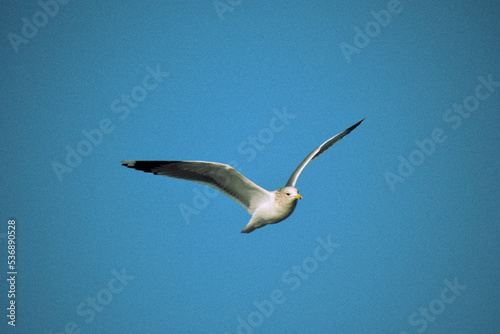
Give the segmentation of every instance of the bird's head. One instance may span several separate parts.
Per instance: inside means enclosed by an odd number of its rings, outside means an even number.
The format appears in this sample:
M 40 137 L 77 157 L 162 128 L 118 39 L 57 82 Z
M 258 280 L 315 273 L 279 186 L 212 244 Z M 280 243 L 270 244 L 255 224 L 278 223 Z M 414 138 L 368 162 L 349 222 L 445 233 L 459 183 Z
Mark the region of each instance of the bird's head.
M 298 199 L 302 199 L 302 196 L 298 193 L 298 189 L 294 187 L 285 187 L 281 188 L 276 191 L 279 195 L 280 197 L 285 198 L 289 201 L 295 201 Z

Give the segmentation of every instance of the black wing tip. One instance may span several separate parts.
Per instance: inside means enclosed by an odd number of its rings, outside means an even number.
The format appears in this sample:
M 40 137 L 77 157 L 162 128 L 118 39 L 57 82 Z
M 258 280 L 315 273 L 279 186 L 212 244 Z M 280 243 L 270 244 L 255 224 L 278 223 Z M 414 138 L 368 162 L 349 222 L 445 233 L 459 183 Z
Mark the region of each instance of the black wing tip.
M 366 117 L 364 118 L 346 130 L 348 131 L 349 131 L 349 132 L 353 130 L 363 122 L 366 118 Z
M 121 165 L 126 167 L 133 168 L 134 168 L 134 166 L 136 162 L 137 161 L 121 161 Z
M 177 163 L 182 161 L 121 161 L 121 164 L 126 167 L 146 172 L 155 174 L 157 173 L 156 169 L 160 166 L 166 165 L 172 163 Z

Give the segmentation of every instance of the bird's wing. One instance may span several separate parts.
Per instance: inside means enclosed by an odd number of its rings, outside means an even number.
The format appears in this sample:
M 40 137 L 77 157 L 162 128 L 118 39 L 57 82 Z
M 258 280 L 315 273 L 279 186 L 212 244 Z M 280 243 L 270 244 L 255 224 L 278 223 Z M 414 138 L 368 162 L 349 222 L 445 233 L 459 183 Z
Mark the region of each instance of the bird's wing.
M 252 215 L 256 208 L 264 201 L 268 200 L 272 197 L 272 193 L 258 186 L 229 165 L 218 163 L 199 161 L 122 161 L 122 165 L 127 167 L 157 175 L 165 176 L 192 181 L 210 186 L 236 201 L 241 205 Z
M 287 186 L 295 187 L 298 178 L 301 173 L 308 163 L 315 159 L 348 134 L 357 127 L 360 123 L 364 121 L 364 119 L 357 123 L 352 126 L 329 139 L 310 153 L 301 163 L 292 174 L 289 179 L 286 185 Z

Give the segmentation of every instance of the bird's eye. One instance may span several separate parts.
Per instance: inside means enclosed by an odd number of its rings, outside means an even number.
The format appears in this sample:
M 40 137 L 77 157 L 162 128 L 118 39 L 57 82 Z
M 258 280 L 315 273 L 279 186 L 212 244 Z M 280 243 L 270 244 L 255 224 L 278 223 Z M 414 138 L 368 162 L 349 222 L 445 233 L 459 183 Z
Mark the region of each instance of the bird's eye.
M 290 193 L 285 193 L 289 196 L 290 196 Z

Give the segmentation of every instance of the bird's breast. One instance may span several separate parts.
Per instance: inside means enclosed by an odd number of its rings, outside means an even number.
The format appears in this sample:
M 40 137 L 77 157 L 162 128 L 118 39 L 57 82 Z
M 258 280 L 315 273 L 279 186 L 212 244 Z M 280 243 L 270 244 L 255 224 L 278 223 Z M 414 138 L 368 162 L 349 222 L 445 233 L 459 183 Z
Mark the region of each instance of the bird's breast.
M 259 208 L 258 212 L 256 212 L 258 216 L 262 219 L 266 220 L 270 224 L 279 222 L 285 219 L 290 216 L 293 212 L 297 204 L 297 200 L 295 200 L 282 207 L 275 202 L 268 203 Z

